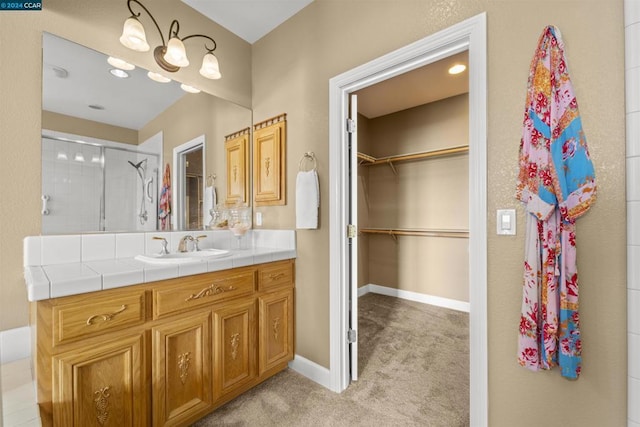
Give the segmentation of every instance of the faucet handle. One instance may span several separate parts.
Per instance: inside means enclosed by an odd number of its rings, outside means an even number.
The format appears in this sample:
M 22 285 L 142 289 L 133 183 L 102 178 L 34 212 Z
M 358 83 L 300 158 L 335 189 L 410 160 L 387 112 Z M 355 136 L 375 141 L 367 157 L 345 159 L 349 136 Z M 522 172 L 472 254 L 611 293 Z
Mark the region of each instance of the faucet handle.
M 160 255 L 167 255 L 169 254 L 169 250 L 167 247 L 168 242 L 166 241 L 168 240 L 163 237 L 159 237 L 155 236 L 151 238 L 154 240 L 160 240 L 161 245 L 162 243 L 162 248 L 160 251 Z
M 205 235 L 201 235 L 194 238 L 193 239 L 194 244 L 195 248 L 194 247 L 195 251 L 200 251 L 199 244 L 200 240 L 204 239 L 209 236 Z

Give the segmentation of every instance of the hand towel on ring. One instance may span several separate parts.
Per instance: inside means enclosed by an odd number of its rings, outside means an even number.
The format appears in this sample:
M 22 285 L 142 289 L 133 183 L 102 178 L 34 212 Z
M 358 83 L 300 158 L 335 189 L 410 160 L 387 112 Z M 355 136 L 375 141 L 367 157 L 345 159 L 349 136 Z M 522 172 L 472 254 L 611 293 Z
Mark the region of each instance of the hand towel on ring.
M 296 182 L 296 229 L 318 229 L 318 213 L 320 200 L 318 176 L 316 170 L 314 169 L 309 171 L 302 171 L 298 172 Z

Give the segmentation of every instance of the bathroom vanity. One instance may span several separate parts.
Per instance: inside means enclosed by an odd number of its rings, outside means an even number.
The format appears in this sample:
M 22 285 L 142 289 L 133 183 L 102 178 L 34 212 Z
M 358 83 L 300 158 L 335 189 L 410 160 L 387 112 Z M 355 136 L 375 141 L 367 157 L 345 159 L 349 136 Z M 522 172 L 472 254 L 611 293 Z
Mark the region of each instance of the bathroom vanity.
M 43 298 L 32 302 L 32 323 L 34 334 L 34 360 L 38 397 L 43 425 L 68 426 L 107 426 L 188 425 L 285 368 L 294 355 L 294 317 L 295 249 L 250 249 L 221 260 L 196 263 L 212 271 L 181 275 L 179 265 L 177 277 L 58 297 Z M 142 277 L 155 278 L 151 273 Z M 103 271 L 102 283 L 107 278 Z

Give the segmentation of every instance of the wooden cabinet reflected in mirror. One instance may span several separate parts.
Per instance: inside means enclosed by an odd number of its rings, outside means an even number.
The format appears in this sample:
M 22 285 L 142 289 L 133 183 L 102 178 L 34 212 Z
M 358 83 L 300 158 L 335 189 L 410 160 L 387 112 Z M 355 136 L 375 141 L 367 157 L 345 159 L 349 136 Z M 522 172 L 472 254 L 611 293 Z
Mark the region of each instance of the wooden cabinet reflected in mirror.
M 286 149 L 286 114 L 281 115 L 254 125 L 253 149 L 254 157 L 253 165 L 254 169 L 254 198 L 256 206 L 286 205 L 286 161 L 285 157 Z
M 248 144 L 250 131 L 250 127 L 225 137 L 226 165 L 226 179 L 227 187 L 226 204 L 230 207 L 239 203 L 248 205 L 249 183 L 248 175 L 249 165 Z

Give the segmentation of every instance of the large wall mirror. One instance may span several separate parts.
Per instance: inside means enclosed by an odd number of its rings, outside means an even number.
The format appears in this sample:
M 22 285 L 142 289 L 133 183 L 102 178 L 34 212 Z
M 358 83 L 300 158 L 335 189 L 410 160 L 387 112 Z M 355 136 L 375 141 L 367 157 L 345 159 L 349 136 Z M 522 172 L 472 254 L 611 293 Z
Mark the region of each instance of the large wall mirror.
M 159 82 L 150 78 L 148 71 L 137 67 L 131 70 L 122 70 L 108 62 L 109 56 L 48 33 L 43 33 L 42 128 L 42 234 L 86 233 L 91 232 L 151 231 L 161 229 L 201 229 L 207 226 L 206 186 L 215 186 L 218 202 L 225 202 L 225 136 L 250 127 L 252 120 L 251 110 L 203 92 L 193 93 L 185 92 L 176 81 Z M 204 142 L 201 157 L 188 158 L 189 170 L 173 163 L 173 150 L 195 139 Z M 168 205 L 163 186 L 170 182 L 172 198 L 187 201 L 176 205 L 173 200 Z M 171 206 L 171 217 L 164 217 Z

